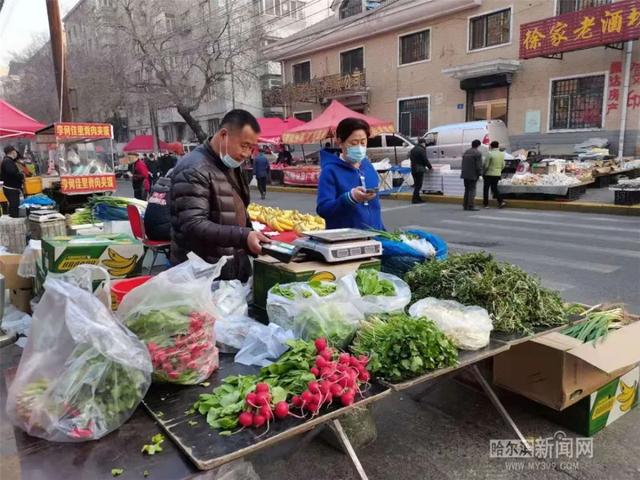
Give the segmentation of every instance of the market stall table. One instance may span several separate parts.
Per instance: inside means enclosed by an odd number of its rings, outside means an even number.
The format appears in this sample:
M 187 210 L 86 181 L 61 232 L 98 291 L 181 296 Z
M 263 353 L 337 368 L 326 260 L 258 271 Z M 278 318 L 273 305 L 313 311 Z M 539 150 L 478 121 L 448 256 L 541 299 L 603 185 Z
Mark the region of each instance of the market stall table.
M 554 198 L 559 197 L 566 200 L 576 200 L 581 195 L 585 193 L 588 186 L 595 182 L 592 180 L 573 185 L 560 185 L 556 186 L 540 185 L 509 185 L 499 184 L 498 189 L 500 194 L 506 196 L 516 196 L 534 198 L 539 197 Z
M 357 407 L 361 407 L 378 400 L 391 392 L 388 388 L 375 383 L 364 393 L 364 397 L 349 407 L 331 407 L 315 418 L 303 420 L 291 418 L 271 423 L 268 433 L 265 428 L 244 430 L 230 436 L 221 436 L 207 424 L 206 418 L 198 413 L 189 416 L 187 412 L 198 399 L 200 394 L 207 393 L 221 384 L 224 378 L 231 375 L 255 374 L 259 369 L 234 363 L 232 355 L 220 354 L 220 368 L 207 380 L 210 384 L 206 389 L 199 385 L 191 386 L 180 386 L 168 384 L 153 384 L 143 402 L 149 412 L 190 460 L 200 469 L 205 470 L 214 468 L 258 451 L 332 421 L 334 427 L 338 432 L 339 438 L 347 449 L 356 469 L 364 479 L 361 466 L 350 445 L 348 438 L 340 433 L 341 428 L 339 417 Z M 196 420 L 197 424 L 189 425 Z

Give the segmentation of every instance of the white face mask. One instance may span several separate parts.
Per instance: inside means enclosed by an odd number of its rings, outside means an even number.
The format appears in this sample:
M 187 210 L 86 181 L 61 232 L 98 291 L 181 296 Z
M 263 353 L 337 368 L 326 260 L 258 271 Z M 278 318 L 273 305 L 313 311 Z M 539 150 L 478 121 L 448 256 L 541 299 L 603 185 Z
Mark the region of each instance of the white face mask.
M 227 153 L 226 152 L 225 155 L 221 158 L 222 161 L 228 168 L 233 169 L 239 168 L 242 165 L 243 161 L 237 161 Z M 228 150 L 228 136 L 226 136 L 225 151 L 225 152 L 229 151 Z

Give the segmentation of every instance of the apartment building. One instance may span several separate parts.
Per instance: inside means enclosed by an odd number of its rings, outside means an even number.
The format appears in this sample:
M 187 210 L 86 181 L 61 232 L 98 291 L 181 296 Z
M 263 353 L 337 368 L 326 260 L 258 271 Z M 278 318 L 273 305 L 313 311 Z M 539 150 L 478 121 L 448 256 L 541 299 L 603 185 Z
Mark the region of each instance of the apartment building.
M 606 27 L 637 26 L 640 6 L 628 0 L 622 3 L 602 0 L 390 0 L 379 2 L 357 0 L 333 1 L 333 15 L 324 21 L 270 46 L 267 56 L 282 63 L 285 85 L 264 96 L 268 104 L 284 104 L 288 113 L 309 121 L 335 98 L 357 111 L 394 121 L 399 132 L 417 138 L 438 125 L 484 119 L 502 119 L 508 126 L 512 147 L 534 149 L 539 145 L 543 153 L 572 153 L 574 144 L 593 137 L 607 137 L 616 151 L 624 107 L 622 82 L 626 56 L 624 45 L 619 43 L 521 60 L 520 27 L 530 22 L 572 12 L 591 29 L 605 28 L 606 19 L 621 22 Z M 640 154 L 640 41 L 633 44 L 629 94 L 627 99 L 624 154 Z M 596 23 L 587 9 L 605 5 L 608 13 Z M 593 35 L 593 31 L 555 32 L 564 35 Z M 541 38 L 529 38 L 530 43 L 554 33 L 545 31 Z M 616 3 L 625 5 L 624 16 Z M 558 35 L 553 42 L 564 40 Z

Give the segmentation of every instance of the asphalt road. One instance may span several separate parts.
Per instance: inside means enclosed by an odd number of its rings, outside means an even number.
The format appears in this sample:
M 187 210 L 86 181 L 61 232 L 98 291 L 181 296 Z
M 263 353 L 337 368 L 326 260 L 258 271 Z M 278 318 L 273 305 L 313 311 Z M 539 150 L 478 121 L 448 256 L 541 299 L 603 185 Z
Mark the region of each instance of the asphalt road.
M 418 226 L 444 238 L 452 251 L 488 251 L 500 259 L 520 266 L 527 271 L 540 276 L 544 285 L 560 292 L 565 300 L 594 304 L 610 302 L 625 302 L 630 310 L 640 314 L 640 218 L 612 215 L 553 212 L 507 208 L 500 210 L 494 208 L 473 212 L 465 212 L 459 205 L 430 203 L 415 205 L 401 201 L 383 201 L 383 219 L 387 229 Z M 307 213 L 315 210 L 315 195 L 272 192 L 263 203 L 285 209 L 296 208 Z

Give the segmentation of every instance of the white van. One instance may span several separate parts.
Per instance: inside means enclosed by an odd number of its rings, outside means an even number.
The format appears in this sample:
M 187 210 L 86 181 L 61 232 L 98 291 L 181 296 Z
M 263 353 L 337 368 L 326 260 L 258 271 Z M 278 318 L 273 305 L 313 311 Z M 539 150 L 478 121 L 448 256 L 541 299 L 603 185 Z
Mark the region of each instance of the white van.
M 427 142 L 427 152 L 430 162 L 434 164 L 449 164 L 454 169 L 460 169 L 463 152 L 470 148 L 473 140 L 479 140 L 483 143 L 480 148 L 484 152 L 488 151 L 491 141 L 498 141 L 501 149 L 510 150 L 508 131 L 506 126 L 502 120 L 483 120 L 440 126 L 432 129 L 423 136 Z

